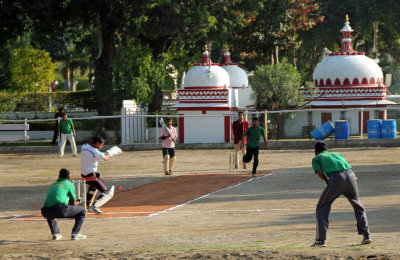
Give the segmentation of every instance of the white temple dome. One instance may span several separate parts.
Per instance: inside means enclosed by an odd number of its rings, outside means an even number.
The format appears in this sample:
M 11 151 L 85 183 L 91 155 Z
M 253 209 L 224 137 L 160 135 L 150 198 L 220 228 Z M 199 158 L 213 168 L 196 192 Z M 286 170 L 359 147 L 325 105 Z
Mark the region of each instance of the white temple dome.
M 362 52 L 356 52 L 352 47 L 352 43 L 351 34 L 353 30 L 349 24 L 348 16 L 346 16 L 345 26 L 340 30 L 343 36 L 341 50 L 337 53 L 331 53 L 326 50 L 322 60 L 316 67 L 313 74 L 313 79 L 317 87 L 328 87 L 332 86 L 336 87 L 345 86 L 377 86 L 381 84 L 383 85 L 383 74 L 381 69 L 377 63 Z
M 198 63 L 186 73 L 183 86 L 185 89 L 200 88 L 200 89 L 205 88 L 230 88 L 230 78 L 228 72 L 226 71 L 217 64 L 212 62 L 209 58 L 209 54 L 208 51 L 203 52 L 203 57 L 201 63 Z
M 325 55 L 314 71 L 313 78 L 316 86 L 348 86 L 355 85 L 353 86 L 366 85 L 378 85 L 380 81 L 383 85 L 383 74 L 381 69 L 377 63 L 370 58 L 362 54 L 360 55 L 337 55 Z
M 247 73 L 236 64 L 231 61 L 230 56 L 230 54 L 227 50 L 224 55 L 224 61 L 221 65 L 222 68 L 227 71 L 230 77 L 230 84 L 232 88 L 248 88 L 249 85 Z

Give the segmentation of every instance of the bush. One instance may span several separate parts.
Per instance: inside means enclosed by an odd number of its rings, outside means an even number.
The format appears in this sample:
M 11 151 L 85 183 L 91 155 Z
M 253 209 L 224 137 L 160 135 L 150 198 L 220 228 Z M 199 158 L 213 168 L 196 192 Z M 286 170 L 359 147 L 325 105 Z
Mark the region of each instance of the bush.
M 10 95 L 6 93 L 0 93 L 0 112 L 14 111 L 16 107 L 16 103 L 14 99 L 14 96 Z

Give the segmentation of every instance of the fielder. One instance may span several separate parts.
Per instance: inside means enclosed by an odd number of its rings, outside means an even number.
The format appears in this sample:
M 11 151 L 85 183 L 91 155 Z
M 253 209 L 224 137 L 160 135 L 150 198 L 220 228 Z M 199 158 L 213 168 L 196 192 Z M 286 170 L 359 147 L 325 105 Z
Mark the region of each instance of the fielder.
M 170 118 L 166 118 L 166 128 L 162 128 L 159 135 L 159 139 L 162 140 L 162 149 L 163 159 L 164 171 L 165 175 L 172 175 L 172 169 L 176 158 L 175 153 L 175 145 L 177 137 L 177 133 L 176 128 L 172 126 L 172 119 Z
M 262 135 L 265 145 L 265 150 L 267 147 L 267 142 L 265 136 L 265 131 L 263 127 L 259 126 L 259 121 L 257 117 L 252 118 L 252 126 L 246 130 L 242 137 L 242 147 L 244 144 L 244 137 L 247 136 L 247 143 L 246 154 L 243 155 L 243 164 L 247 163 L 251 161 L 253 156 L 254 156 L 253 167 L 252 172 L 252 176 L 256 178 L 256 172 L 258 164 L 259 146 L 260 138 Z
M 101 158 L 106 161 L 111 157 L 108 153 L 104 153 L 100 151 L 102 149 L 105 142 L 102 136 L 97 136 L 92 139 L 92 144 L 84 144 L 81 149 L 81 176 L 85 179 L 88 186 L 88 191 L 86 197 L 86 202 L 88 207 L 88 211 L 98 214 L 102 214 L 103 213 L 99 208 L 107 202 L 113 197 L 114 193 L 114 185 L 109 189 L 106 187 L 103 181 L 100 177 L 100 173 L 97 172 L 98 162 Z M 92 205 L 88 204 L 92 201 L 92 198 L 95 194 L 97 190 L 101 193 L 100 194 L 97 199 Z
M 324 142 L 317 142 L 315 146 L 315 156 L 312 160 L 312 167 L 316 174 L 318 174 L 319 178 L 327 183 L 327 185 L 320 197 L 319 201 L 316 208 L 317 227 L 316 234 L 316 241 L 310 246 L 315 247 L 325 247 L 326 234 L 329 223 L 328 219 L 332 204 L 340 195 L 344 195 L 348 199 L 354 210 L 357 223 L 358 234 L 365 236 L 360 244 L 370 244 L 372 241 L 368 227 L 368 223 L 365 210 L 359 199 L 359 195 L 357 183 L 357 178 L 352 170 L 352 168 L 339 153 L 331 152 L 327 152 L 327 144 Z
M 238 169 L 238 159 L 239 151 L 242 150 L 242 154 L 244 155 L 246 150 L 246 143 L 247 139 L 245 137 L 242 142 L 242 137 L 245 132 L 249 127 L 249 122 L 243 119 L 245 117 L 244 116 L 243 112 L 239 112 L 238 115 L 238 120 L 234 121 L 232 125 L 232 130 L 234 137 L 234 155 L 235 169 Z M 247 168 L 247 164 L 243 162 L 243 168 L 245 169 Z M 243 146 L 242 144 L 243 141 Z
M 72 121 L 67 115 L 65 112 L 63 115 L 62 113 L 62 118 L 59 123 L 58 130 L 58 134 L 61 138 L 59 150 L 59 156 L 60 158 L 64 156 L 64 153 L 66 141 L 68 139 L 71 145 L 73 156 L 74 157 L 78 156 L 77 155 L 77 149 L 75 141 L 75 138 L 74 138 L 76 134 L 73 122 Z
M 78 207 L 79 201 L 76 200 L 75 191 L 75 187 L 70 181 L 70 172 L 66 169 L 61 169 L 58 178 L 56 182 L 51 185 L 46 198 L 44 205 L 41 209 L 42 216 L 46 218 L 51 231 L 53 240 L 60 240 L 62 237 L 55 218 L 75 218 L 75 222 L 74 226 L 72 230 L 71 239 L 73 240 L 84 239 L 87 237 L 79 233 L 80 229 L 83 224 L 86 214 L 85 209 L 79 206 Z M 75 203 L 72 205 L 68 205 L 70 201 Z

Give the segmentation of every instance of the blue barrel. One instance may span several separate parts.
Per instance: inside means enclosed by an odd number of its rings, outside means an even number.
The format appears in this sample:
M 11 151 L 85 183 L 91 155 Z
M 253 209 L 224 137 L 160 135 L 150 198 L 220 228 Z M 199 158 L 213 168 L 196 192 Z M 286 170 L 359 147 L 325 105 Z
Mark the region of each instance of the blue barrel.
M 384 120 L 382 121 L 381 132 L 382 138 L 386 138 L 393 139 L 397 138 L 397 131 L 396 120 L 392 119 L 390 120 Z
M 378 119 L 374 120 L 369 120 L 367 121 L 367 125 L 368 139 L 377 139 L 381 138 L 381 130 L 382 120 Z
M 349 122 L 346 120 L 338 120 L 336 121 L 335 122 L 335 139 L 344 139 L 348 140 L 350 135 L 349 130 Z
M 327 121 L 322 125 L 311 132 L 311 134 L 315 140 L 323 140 L 328 137 L 334 132 L 334 128 L 332 123 L 331 121 Z

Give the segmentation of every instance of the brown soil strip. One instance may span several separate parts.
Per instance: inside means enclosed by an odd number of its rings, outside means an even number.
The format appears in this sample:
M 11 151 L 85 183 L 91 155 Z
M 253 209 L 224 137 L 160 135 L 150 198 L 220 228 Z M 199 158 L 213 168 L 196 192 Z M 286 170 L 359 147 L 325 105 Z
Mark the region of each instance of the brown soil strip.
M 143 185 L 125 190 L 115 193 L 114 198 L 100 209 L 105 213 L 98 215 L 88 212 L 87 218 L 117 218 L 146 216 L 166 210 L 188 202 L 206 195 L 231 186 L 247 181 L 252 178 L 251 173 L 190 173 L 192 174 L 182 175 Z M 22 216 L 12 219 L 15 220 L 35 220 L 44 219 L 38 214 L 35 216 L 32 215 Z M 261 176 L 271 173 L 263 171 L 256 175 Z

